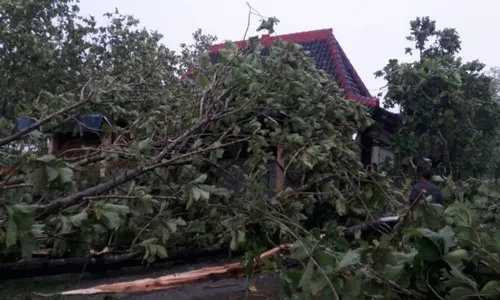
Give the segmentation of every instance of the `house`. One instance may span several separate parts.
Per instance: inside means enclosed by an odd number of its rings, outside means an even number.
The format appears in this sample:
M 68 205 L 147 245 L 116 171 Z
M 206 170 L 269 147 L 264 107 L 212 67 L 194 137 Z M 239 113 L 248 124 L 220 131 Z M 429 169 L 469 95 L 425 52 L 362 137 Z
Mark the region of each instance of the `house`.
M 125 141 L 131 138 L 127 135 L 118 136 L 113 130 L 113 125 L 121 125 L 119 121 L 114 124 L 107 117 L 99 115 L 84 115 L 73 117 L 52 130 L 50 138 L 48 140 L 47 150 L 48 154 L 58 154 L 72 161 L 96 156 L 96 152 L 92 149 L 110 147 L 113 142 L 120 138 Z M 37 122 L 36 119 L 29 117 L 19 117 L 17 129 L 21 130 Z M 106 163 L 102 162 L 101 166 L 95 171 L 104 176 Z M 124 167 L 119 162 L 114 165 L 117 167 Z
M 334 35 L 332 29 L 318 30 L 274 36 L 266 35 L 262 35 L 259 41 L 263 46 L 271 46 L 275 40 L 280 39 L 290 43 L 299 43 L 303 48 L 314 60 L 318 69 L 325 71 L 333 77 L 344 91 L 345 98 L 366 105 L 375 123 L 363 132 L 359 133 L 356 138 L 360 146 L 359 152 L 361 162 L 366 166 L 382 163 L 386 158 L 392 159 L 393 155 L 390 145 L 391 141 L 390 135 L 394 133 L 399 123 L 399 119 L 398 115 L 387 111 L 380 107 L 380 103 L 378 99 L 372 96 L 359 76 Z M 209 51 L 213 53 L 225 48 L 226 44 L 222 43 L 210 47 Z M 239 48 L 243 49 L 247 48 L 247 41 L 238 41 L 233 43 Z
M 365 105 L 372 117 L 376 122 L 363 132 L 358 133 L 356 139 L 360 145 L 359 149 L 360 161 L 366 166 L 377 164 L 393 156 L 390 146 L 390 136 L 395 130 L 399 121 L 398 115 L 389 112 L 381 108 L 379 100 L 371 95 L 333 34 L 332 29 L 319 30 L 274 36 L 264 35 L 258 41 L 265 46 L 271 46 L 277 39 L 300 44 L 315 61 L 317 68 L 323 70 L 332 76 L 343 90 L 345 98 Z M 69 156 L 72 149 L 87 147 L 102 147 L 115 141 L 116 135 L 109 129 L 113 127 L 108 119 L 102 116 L 90 115 L 75 118 L 62 126 L 57 133 L 52 136 L 49 143 L 49 153 L 64 153 Z M 273 166 L 267 179 L 269 185 L 280 189 L 287 184 L 282 171 L 278 166 Z M 19 119 L 18 129 L 21 130 L 37 120 L 24 117 Z M 218 44 L 210 47 L 209 51 L 214 54 L 224 48 L 227 44 Z M 246 41 L 238 41 L 234 43 L 241 49 L 246 49 Z M 280 162 L 281 158 L 280 153 L 282 149 L 276 149 L 277 161 Z M 82 155 L 86 150 L 73 151 L 73 155 Z M 188 72 L 183 78 L 189 77 Z M 74 135 L 75 131 L 81 134 Z

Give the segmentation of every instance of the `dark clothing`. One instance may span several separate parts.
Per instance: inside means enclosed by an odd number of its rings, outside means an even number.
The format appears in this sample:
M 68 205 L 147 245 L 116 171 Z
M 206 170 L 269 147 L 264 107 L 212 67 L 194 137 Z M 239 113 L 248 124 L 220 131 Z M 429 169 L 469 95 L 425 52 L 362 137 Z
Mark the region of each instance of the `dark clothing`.
M 426 182 L 420 182 L 416 184 L 413 187 L 410 197 L 410 203 L 414 201 L 420 193 L 422 189 L 426 189 L 426 193 L 421 197 L 427 198 L 430 195 L 432 195 L 432 203 L 443 204 L 444 200 L 443 196 L 440 190 L 435 186 L 430 183 Z

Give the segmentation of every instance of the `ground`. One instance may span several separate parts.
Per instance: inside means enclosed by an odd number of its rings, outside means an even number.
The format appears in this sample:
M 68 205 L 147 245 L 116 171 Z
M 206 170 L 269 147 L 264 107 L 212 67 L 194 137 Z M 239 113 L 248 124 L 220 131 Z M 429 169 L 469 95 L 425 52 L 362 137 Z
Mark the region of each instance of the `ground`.
M 194 262 L 187 265 L 160 265 L 143 269 L 131 269 L 113 272 L 104 275 L 86 274 L 76 274 L 38 278 L 32 278 L 20 280 L 0 282 L 0 299 L 38 299 L 37 297 L 29 298 L 34 292 L 41 293 L 52 293 L 70 289 L 90 287 L 102 284 L 128 281 L 146 278 L 154 278 L 170 274 L 229 263 L 231 261 L 224 259 Z M 67 299 L 78 300 L 83 299 L 102 300 L 106 299 L 135 300 L 177 299 L 182 300 L 229 300 L 246 299 L 251 300 L 280 299 L 280 284 L 271 275 L 259 274 L 249 281 L 244 277 L 223 279 L 203 282 L 175 289 L 145 293 L 135 293 L 114 295 L 76 296 Z M 248 290 L 249 286 L 254 284 L 258 291 L 253 293 Z M 47 299 L 65 299 L 58 296 Z

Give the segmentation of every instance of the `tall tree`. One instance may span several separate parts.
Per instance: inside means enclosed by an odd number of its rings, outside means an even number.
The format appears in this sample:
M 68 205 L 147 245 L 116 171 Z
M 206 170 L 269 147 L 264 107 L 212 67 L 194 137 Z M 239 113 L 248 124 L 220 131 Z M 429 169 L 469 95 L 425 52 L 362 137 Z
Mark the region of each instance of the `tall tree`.
M 499 128 L 496 124 L 500 116 L 499 104 L 494 98 L 491 88 L 492 78 L 484 72 L 485 65 L 478 61 L 464 62 L 458 55 L 461 48 L 461 42 L 455 29 L 449 28 L 438 30 L 434 21 L 426 17 L 409 22 L 411 33 L 406 39 L 415 43 L 414 47 L 405 49 L 411 55 L 414 49 L 418 50 L 418 59 L 411 63 L 402 63 L 392 59 L 382 70 L 377 72 L 375 76 L 382 76 L 387 82 L 388 91 L 385 97 L 385 105 L 390 108 L 398 104 L 405 122 L 399 133 L 394 138 L 394 149 L 398 155 L 415 165 L 423 163 L 423 158 L 430 158 L 436 171 L 442 174 L 452 174 L 456 177 L 471 176 L 479 176 L 487 174 L 497 162 L 490 154 L 491 149 L 496 149 L 499 142 Z
M 496 97 L 497 101 L 500 101 L 500 67 L 494 67 L 490 69 L 489 74 L 492 78 L 492 82 L 491 86 L 494 97 Z

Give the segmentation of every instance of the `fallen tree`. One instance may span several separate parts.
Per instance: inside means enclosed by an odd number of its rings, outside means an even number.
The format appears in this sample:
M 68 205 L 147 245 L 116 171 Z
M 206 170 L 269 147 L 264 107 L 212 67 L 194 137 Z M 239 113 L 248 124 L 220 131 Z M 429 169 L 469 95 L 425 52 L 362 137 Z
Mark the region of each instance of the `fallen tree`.
M 158 33 L 136 29 L 137 21 L 127 16 L 110 14 L 109 26 L 98 28 L 93 20 L 80 17 L 73 2 L 55 0 L 42 2 L 28 1 L 25 7 L 3 2 L 0 7 L 9 25 L 0 29 L 5 41 L 0 53 L 4 68 L 1 138 L 0 250 L 5 271 L 34 270 L 41 264 L 50 272 L 51 264 L 74 271 L 90 253 L 108 248 L 114 252 L 90 257 L 91 268 L 138 263 L 165 259 L 170 249 L 207 248 L 213 245 L 223 245 L 234 251 L 253 253 L 282 244 L 291 244 L 292 258 L 303 263 L 303 268 L 288 269 L 275 260 L 276 275 L 281 276 L 288 296 L 322 295 L 328 299 L 402 298 L 487 297 L 498 294 L 496 282 L 487 279 L 498 273 L 498 246 L 490 228 L 478 230 L 481 225 L 468 205 L 481 197 L 495 198 L 484 194 L 485 185 L 479 184 L 458 187 L 448 176 L 449 197 L 456 199 L 446 210 L 424 202 L 392 229 L 377 226 L 374 216 L 405 214 L 407 210 L 405 191 L 394 189 L 387 174 L 364 171 L 358 160 L 352 135 L 371 124 L 364 107 L 344 98 L 333 78 L 319 70 L 299 46 L 278 41 L 268 50 L 250 40 L 248 52 L 230 44 L 215 57 L 204 52 L 214 37 L 195 34 L 196 43 L 178 55 L 163 47 Z M 76 120 L 85 115 L 102 115 L 111 121 L 97 129 L 99 140 L 110 131 L 115 138 L 105 146 L 77 149 L 87 154 L 69 159 L 63 151 L 48 154 L 47 140 L 62 132 L 68 120 Z M 16 131 L 19 116 L 34 118 L 34 124 Z M 338 232 L 348 217 L 365 224 Z M 277 18 L 264 19 L 261 28 L 272 32 Z M 384 232 L 380 237 L 363 236 L 363 231 L 373 227 Z M 74 131 L 78 135 L 90 129 L 79 124 Z M 189 65 L 191 69 L 189 79 L 179 80 Z M 46 262 L 38 258 L 40 250 L 46 253 Z M 121 139 L 126 133 L 132 137 L 127 143 Z M 413 222 L 423 222 L 419 230 Z
M 54 259 L 41 258 L 11 263 L 0 264 L 0 269 L 3 273 L 0 276 L 0 280 L 11 280 L 34 277 L 60 275 L 64 274 L 99 273 L 103 273 L 130 267 L 145 266 L 144 258 L 144 252 L 138 252 L 115 253 L 109 252 L 94 254 L 90 254 L 86 257 L 74 257 Z M 212 259 L 216 257 L 227 256 L 229 248 L 213 247 L 207 249 L 197 250 L 183 249 L 175 254 L 172 250 L 167 258 L 159 259 L 153 263 L 158 264 L 173 263 L 178 264 L 183 263 L 185 264 L 200 260 Z
M 222 51 L 215 62 L 204 51 L 214 38 L 197 33 L 194 48 L 186 47 L 182 55 L 175 55 L 159 43 L 160 35 L 135 28 L 137 20 L 117 13 L 109 15 L 113 24 L 99 29 L 91 20 L 78 16 L 77 7 L 57 0 L 51 4 L 30 2 L 31 10 L 23 10 L 11 5 L 1 6 L 11 22 L 26 20 L 20 32 L 4 33 L 21 35 L 30 42 L 12 40 L 4 49 L 23 48 L 23 57 L 39 79 L 36 85 L 27 85 L 28 79 L 20 73 L 9 91 L 18 102 L 6 102 L 7 113 L 2 119 L 13 132 L 3 131 L 1 186 L 0 250 L 9 269 L 20 263 L 28 271 L 32 259 L 35 266 L 65 265 L 71 270 L 91 252 L 110 247 L 117 253 L 141 254 L 149 262 L 165 258 L 170 248 L 206 248 L 214 244 L 225 245 L 235 251 L 281 243 L 304 231 L 305 220 L 312 215 L 319 202 L 331 208 L 332 214 L 346 216 L 355 210 L 362 218 L 379 212 L 364 209 L 361 199 L 370 200 L 354 182 L 366 185 L 378 180 L 352 171 L 361 169 L 352 135 L 372 123 L 363 107 L 344 98 L 333 78 L 318 70 L 299 46 L 278 41 L 265 54 L 261 45 L 256 45 L 251 53 L 244 53 L 233 45 Z M 85 115 L 102 115 L 111 121 L 96 131 L 101 137 L 111 131 L 116 138 L 105 146 L 79 149 L 86 155 L 68 158 L 66 150 L 48 154 L 47 139 L 63 133 L 69 121 Z M 382 195 L 390 200 L 380 208 L 380 213 L 388 211 L 396 204 L 395 197 L 388 189 L 387 179 L 381 179 L 371 190 L 375 200 Z M 46 15 L 54 14 L 69 22 L 48 23 L 45 31 L 31 26 Z M 53 73 L 31 57 L 43 55 L 62 72 Z M 20 130 L 15 130 L 15 117 L 29 117 L 34 123 Z M 34 256 L 41 251 L 47 252 L 53 263 L 40 261 Z M 6 51 L 1 57 L 7 64 L 18 54 Z M 277 20 L 272 18 L 263 23 L 262 29 L 270 30 Z M 75 130 L 77 136 L 91 130 L 80 123 Z M 188 64 L 191 68 L 189 79 L 178 79 Z M 66 32 L 61 36 L 46 38 L 47 31 Z M 119 139 L 126 134 L 133 137 L 128 143 Z M 22 87 L 26 90 L 22 97 L 15 92 Z M 119 161 L 125 168 L 110 168 Z M 57 49 L 57 51 L 39 53 L 40 49 Z M 284 229 L 291 226 L 293 234 Z M 86 41 L 75 45 L 76 40 Z

